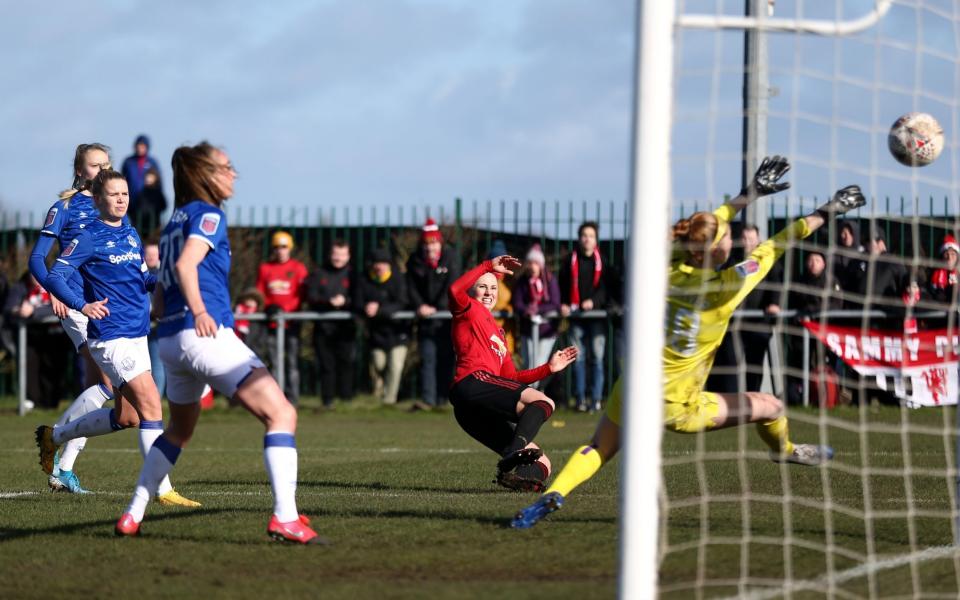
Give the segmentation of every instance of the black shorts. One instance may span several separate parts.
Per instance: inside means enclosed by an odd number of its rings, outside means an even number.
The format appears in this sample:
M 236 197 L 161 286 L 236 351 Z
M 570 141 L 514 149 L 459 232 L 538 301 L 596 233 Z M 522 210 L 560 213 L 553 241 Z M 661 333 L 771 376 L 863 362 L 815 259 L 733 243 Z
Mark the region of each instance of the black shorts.
M 456 420 L 465 432 L 501 456 L 513 441 L 515 428 L 518 417 L 516 408 L 522 393 L 529 386 L 482 371 L 478 371 L 462 379 L 451 388 L 450 401 L 453 406 Z

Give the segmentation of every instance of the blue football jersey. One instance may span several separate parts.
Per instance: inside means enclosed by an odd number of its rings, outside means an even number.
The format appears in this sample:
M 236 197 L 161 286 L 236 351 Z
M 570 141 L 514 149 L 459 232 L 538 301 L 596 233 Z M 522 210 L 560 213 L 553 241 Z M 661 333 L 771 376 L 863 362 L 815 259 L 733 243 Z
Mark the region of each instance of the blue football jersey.
M 99 213 L 93 202 L 93 198 L 77 191 L 68 201 L 59 200 L 49 209 L 40 234 L 55 237 L 58 241 L 61 252 L 88 226 L 99 217 Z M 83 282 L 79 271 L 75 271 L 68 283 L 73 291 L 79 295 L 83 295 Z
M 49 290 L 71 307 L 79 310 L 83 304 L 108 298 L 109 315 L 100 320 L 90 319 L 88 326 L 88 338 L 103 340 L 146 336 L 150 328 L 150 299 L 148 287 L 152 287 L 153 276 L 149 274 L 142 256 L 142 243 L 135 229 L 126 223 L 114 228 L 98 219 L 86 225 L 63 249 L 48 277 Z M 66 280 L 78 269 L 83 276 L 83 298 L 61 297 L 61 280 Z
M 187 239 L 196 238 L 209 245 L 210 250 L 198 266 L 200 294 L 207 312 L 214 319 L 218 326 L 233 327 L 234 321 L 230 298 L 229 275 L 231 264 L 231 253 L 227 230 L 226 215 L 219 208 L 200 200 L 195 200 L 175 210 L 169 222 L 164 229 L 159 243 L 161 262 L 158 280 L 163 285 L 164 315 L 158 327 L 157 336 L 162 337 L 173 335 L 182 330 L 195 328 L 194 319 L 187 305 L 175 272 L 175 265 L 181 254 Z

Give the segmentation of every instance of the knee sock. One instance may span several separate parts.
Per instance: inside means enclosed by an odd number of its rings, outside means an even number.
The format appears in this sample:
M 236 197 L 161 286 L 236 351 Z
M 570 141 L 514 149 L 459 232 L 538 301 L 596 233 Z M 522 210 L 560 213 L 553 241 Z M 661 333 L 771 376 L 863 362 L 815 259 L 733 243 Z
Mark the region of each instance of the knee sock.
M 264 460 L 271 484 L 274 497 L 274 514 L 280 522 L 288 522 L 297 520 L 299 516 L 296 505 L 296 494 L 298 459 L 294 435 L 286 432 L 268 432 L 264 438 Z
M 597 450 L 591 446 L 583 446 L 575 451 L 568 460 L 552 484 L 545 493 L 557 492 L 565 497 L 575 488 L 595 474 L 603 464 L 602 458 Z
M 61 416 L 56 426 L 61 427 L 93 411 L 101 408 L 105 402 L 113 398 L 113 395 L 107 387 L 100 384 L 89 387 L 81 393 Z M 85 446 L 86 440 L 84 436 L 67 441 L 61 451 L 57 467 L 63 471 L 71 471 L 78 456 Z
M 552 408 L 549 403 L 541 400 L 528 404 L 520 415 L 515 432 L 515 437 L 505 453 L 513 452 L 525 448 L 535 437 L 542 425 L 552 415 Z
M 132 515 L 135 521 L 139 523 L 143 520 L 146 507 L 150 500 L 157 492 L 160 481 L 164 479 L 173 467 L 180 453 L 181 449 L 171 443 L 163 436 L 159 436 L 155 440 L 146 455 L 132 500 L 126 511 Z
M 64 426 L 54 428 L 53 435 L 53 440 L 57 445 L 62 444 L 72 439 L 83 437 L 91 437 L 108 434 L 125 428 L 118 424 L 116 420 L 114 409 L 100 408 L 71 421 Z
M 138 432 L 139 432 L 138 439 L 141 453 L 145 459 L 151 448 L 155 442 L 161 435 L 163 431 L 163 424 L 161 420 L 155 421 L 141 421 Z M 159 484 L 157 492 L 160 496 L 173 489 L 168 476 L 164 476 Z
M 786 416 L 782 416 L 774 420 L 757 423 L 757 431 L 761 438 L 768 446 L 772 451 L 784 454 L 789 454 L 793 452 L 794 444 L 789 440 L 788 433 L 788 422 Z

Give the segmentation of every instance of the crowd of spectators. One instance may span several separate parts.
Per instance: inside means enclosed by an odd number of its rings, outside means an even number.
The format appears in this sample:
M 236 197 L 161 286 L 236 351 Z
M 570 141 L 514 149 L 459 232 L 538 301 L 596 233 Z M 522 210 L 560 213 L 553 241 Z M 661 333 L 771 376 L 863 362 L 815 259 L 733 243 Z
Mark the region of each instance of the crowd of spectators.
M 918 326 L 917 314 L 933 314 L 956 307 L 955 287 L 960 246 L 953 235 L 944 235 L 935 257 L 925 256 L 918 244 L 908 244 L 906 239 L 900 240 L 905 248 L 891 248 L 886 229 L 868 221 L 843 220 L 838 222 L 836 239 L 831 243 L 823 239 L 819 245 L 794 248 L 741 306 L 741 310 L 761 311 L 762 316 L 745 317 L 734 321 L 718 353 L 711 377 L 712 389 L 729 392 L 760 389 L 773 324 L 784 309 L 791 311 L 790 323 L 826 318 L 829 323 L 895 331 L 914 331 Z M 869 386 L 818 342 L 808 346 L 809 377 L 816 378 L 819 371 L 840 372 L 844 396 L 854 401 L 858 392 Z M 801 332 L 798 325 L 786 328 L 786 356 L 781 358 L 788 368 L 786 396 L 792 403 L 800 402 L 804 359 Z M 730 261 L 744 261 L 759 242 L 754 226 L 745 225 L 739 245 L 743 250 Z M 919 319 L 919 327 L 940 325 L 942 321 L 935 317 Z M 874 390 L 868 390 L 869 397 L 884 396 Z M 741 371 L 745 374 L 743 382 L 737 379 Z M 784 282 L 784 271 L 789 272 L 788 282 Z M 861 238 L 861 226 L 867 234 Z

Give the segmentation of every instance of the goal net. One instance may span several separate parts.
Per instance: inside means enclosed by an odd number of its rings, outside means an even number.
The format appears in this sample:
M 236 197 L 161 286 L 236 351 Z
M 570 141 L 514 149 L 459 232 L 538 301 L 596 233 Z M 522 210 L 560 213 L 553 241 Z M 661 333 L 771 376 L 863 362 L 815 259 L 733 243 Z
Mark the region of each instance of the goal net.
M 789 190 L 760 199 L 731 225 L 734 246 L 727 267 L 748 261 L 752 234 L 761 242 L 829 200 L 836 189 L 859 184 L 868 200 L 863 208 L 829 222 L 808 238 L 791 242 L 787 252 L 732 319 L 706 389 L 731 394 L 754 391 L 773 394 L 787 405 L 790 441 L 833 448 L 833 459 L 818 467 L 774 462 L 754 424 L 689 435 L 662 433 L 657 587 L 662 598 L 717 597 L 957 598 L 960 593 L 960 551 L 957 546 L 957 423 L 958 376 L 957 265 L 960 205 L 957 140 L 960 118 L 960 4 L 950 0 L 737 1 L 677 0 L 673 32 L 673 99 L 671 111 L 670 221 L 718 208 L 726 196 L 735 196 L 766 154 L 789 158 Z M 911 168 L 895 161 L 888 149 L 888 132 L 898 117 L 911 112 L 930 113 L 944 127 L 943 153 L 929 166 Z M 757 19 L 766 28 L 746 39 L 744 26 L 754 27 Z M 628 470 L 641 457 L 628 453 L 626 462 Z M 632 395 L 630 411 L 644 398 Z

